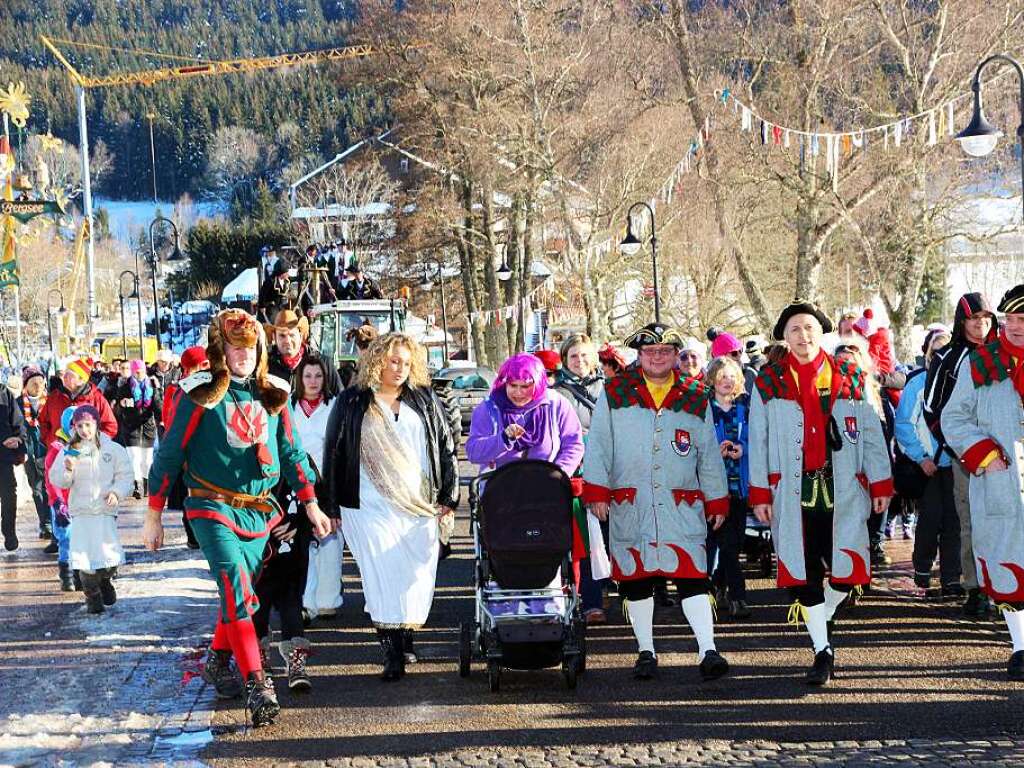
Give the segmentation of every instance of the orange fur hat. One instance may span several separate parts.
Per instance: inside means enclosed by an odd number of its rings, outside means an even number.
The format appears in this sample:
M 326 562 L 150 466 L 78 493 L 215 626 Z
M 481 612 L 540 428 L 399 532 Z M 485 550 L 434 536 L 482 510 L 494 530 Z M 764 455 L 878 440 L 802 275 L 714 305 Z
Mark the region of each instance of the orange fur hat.
M 239 309 L 228 309 L 217 313 L 209 327 L 206 354 L 210 364 L 210 381 L 194 387 L 187 392 L 193 401 L 207 408 L 215 407 L 226 395 L 230 382 L 231 376 L 226 364 L 225 345 L 257 349 L 257 361 L 253 376 L 260 401 L 271 414 L 276 414 L 286 405 L 289 394 L 288 384 L 267 374 L 268 358 L 267 341 L 264 329 L 254 317 Z

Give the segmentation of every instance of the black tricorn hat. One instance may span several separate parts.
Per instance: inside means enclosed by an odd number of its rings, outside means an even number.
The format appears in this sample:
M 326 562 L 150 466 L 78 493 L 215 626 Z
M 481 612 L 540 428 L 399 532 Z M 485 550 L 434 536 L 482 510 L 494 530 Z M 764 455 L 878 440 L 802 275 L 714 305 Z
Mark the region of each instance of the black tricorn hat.
M 777 341 L 782 341 L 785 328 L 789 320 L 796 315 L 807 314 L 816 318 L 821 325 L 824 333 L 830 333 L 833 329 L 832 321 L 818 306 L 811 302 L 798 299 L 783 309 L 773 329 L 773 338 Z
M 637 350 L 646 345 L 663 344 L 672 345 L 678 348 L 682 347 L 684 342 L 678 331 L 663 324 L 655 322 L 647 325 L 631 334 L 623 341 L 627 347 Z
M 998 312 L 1011 314 L 1024 313 L 1024 283 L 1013 287 L 1004 294 L 997 308 Z

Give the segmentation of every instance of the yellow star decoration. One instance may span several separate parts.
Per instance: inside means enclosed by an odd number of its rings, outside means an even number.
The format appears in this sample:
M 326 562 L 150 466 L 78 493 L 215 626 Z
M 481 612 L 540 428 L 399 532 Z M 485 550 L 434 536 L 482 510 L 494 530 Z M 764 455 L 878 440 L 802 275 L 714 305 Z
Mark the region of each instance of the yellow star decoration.
M 26 93 L 26 87 L 23 82 L 15 83 L 9 82 L 7 90 L 0 90 L 0 110 L 7 113 L 14 124 L 20 128 L 24 128 L 29 117 L 29 106 L 32 98 Z
M 39 136 L 42 150 L 47 151 L 60 151 L 63 146 L 63 141 L 59 138 L 53 136 L 51 131 L 49 129 L 46 134 Z

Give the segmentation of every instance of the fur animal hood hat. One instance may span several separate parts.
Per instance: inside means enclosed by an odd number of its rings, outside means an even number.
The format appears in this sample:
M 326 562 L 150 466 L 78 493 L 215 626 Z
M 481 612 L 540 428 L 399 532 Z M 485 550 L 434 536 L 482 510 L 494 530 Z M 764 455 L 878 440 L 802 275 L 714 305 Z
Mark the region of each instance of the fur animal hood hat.
M 179 385 L 195 403 L 209 409 L 215 407 L 225 396 L 230 385 L 231 375 L 226 364 L 225 345 L 257 349 L 257 362 L 252 377 L 258 398 L 270 414 L 276 414 L 286 405 L 290 390 L 288 383 L 279 378 L 268 374 L 268 349 L 265 331 L 259 322 L 251 315 L 240 309 L 228 309 L 217 313 L 209 327 L 206 354 L 210 367 L 208 371 L 200 371 L 182 380 Z

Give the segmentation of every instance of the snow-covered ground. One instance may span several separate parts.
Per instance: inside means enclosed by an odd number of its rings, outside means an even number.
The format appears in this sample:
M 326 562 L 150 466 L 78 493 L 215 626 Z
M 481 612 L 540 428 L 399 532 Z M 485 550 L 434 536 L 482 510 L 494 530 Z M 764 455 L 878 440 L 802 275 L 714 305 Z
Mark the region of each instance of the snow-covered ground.
M 203 746 L 213 737 L 209 727 L 214 697 L 198 675 L 216 610 L 216 590 L 201 554 L 175 545 L 154 556 L 128 545 L 131 561 L 119 569 L 117 604 L 98 617 L 86 613 L 80 592 L 46 604 L 14 616 L 13 627 L 6 628 L 2 643 L 8 650 L 0 690 L 0 766 L 112 766 L 144 764 L 194 765 Z M 22 586 L 53 599 L 54 586 L 52 558 L 41 561 L 33 549 L 0 557 L 6 573 L 18 576 Z M 142 507 L 136 504 L 121 515 L 126 545 L 132 544 Z M 19 595 L 8 595 L 17 606 Z

